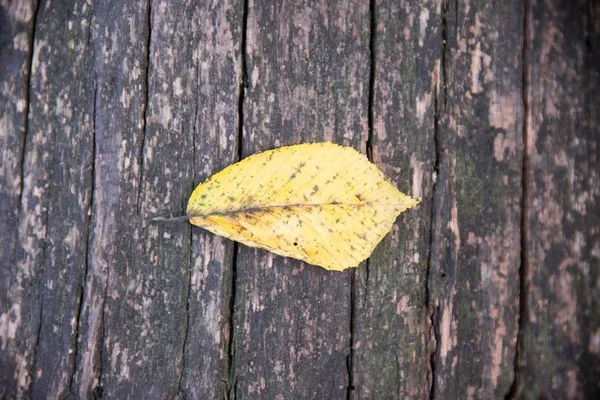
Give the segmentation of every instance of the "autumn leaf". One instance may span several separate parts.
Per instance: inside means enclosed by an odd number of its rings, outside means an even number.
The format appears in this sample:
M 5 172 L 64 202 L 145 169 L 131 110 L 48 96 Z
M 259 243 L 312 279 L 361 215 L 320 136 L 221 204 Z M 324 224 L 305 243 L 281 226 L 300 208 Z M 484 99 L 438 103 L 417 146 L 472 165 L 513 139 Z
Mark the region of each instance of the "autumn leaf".
M 390 230 L 397 216 L 408 208 L 413 207 L 420 202 L 399 192 L 367 158 L 352 148 L 328 143 L 315 143 L 282 147 L 256 154 L 228 167 L 209 178 L 194 190 L 188 202 L 187 213 L 191 223 L 209 231 L 252 247 L 262 248 L 279 255 L 291 257 L 331 270 L 341 270 L 356 266 L 370 255 L 376 246 Z

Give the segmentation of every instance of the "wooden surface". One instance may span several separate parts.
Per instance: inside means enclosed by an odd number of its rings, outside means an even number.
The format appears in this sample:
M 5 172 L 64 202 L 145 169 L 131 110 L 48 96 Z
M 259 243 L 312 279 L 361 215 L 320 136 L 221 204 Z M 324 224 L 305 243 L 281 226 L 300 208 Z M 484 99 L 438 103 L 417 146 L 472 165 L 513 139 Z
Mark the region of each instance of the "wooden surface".
M 0 398 L 361 398 L 597 398 L 600 394 L 600 182 L 600 6 L 597 1 L 355 1 L 317 2 L 305 1 L 138 2 L 12 1 L 0 5 Z M 182 215 L 193 187 L 226 166 L 253 153 L 283 145 L 324 140 L 355 147 L 378 165 L 402 192 L 424 199 L 418 207 L 403 214 L 370 258 L 355 270 L 335 273 L 225 240 L 185 223 L 152 223 L 152 217 Z

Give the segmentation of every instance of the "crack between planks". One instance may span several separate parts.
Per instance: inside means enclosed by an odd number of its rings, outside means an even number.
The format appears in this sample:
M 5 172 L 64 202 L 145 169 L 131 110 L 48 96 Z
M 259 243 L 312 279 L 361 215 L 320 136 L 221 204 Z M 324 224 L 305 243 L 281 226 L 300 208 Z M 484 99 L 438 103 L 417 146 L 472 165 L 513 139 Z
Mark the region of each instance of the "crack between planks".
M 38 21 L 40 2 L 36 0 L 34 7 L 33 25 L 30 29 L 30 35 L 31 39 L 27 61 L 28 66 L 27 79 L 25 90 L 24 131 L 23 143 L 21 151 L 21 163 L 19 205 L 18 214 L 18 220 L 21 219 L 23 200 L 24 188 L 24 175 L 26 159 L 26 146 L 28 137 L 29 129 L 30 97 L 31 89 L 31 83 L 33 68 L 33 60 L 35 48 L 35 40 L 36 28 Z M 28 385 L 28 392 L 30 392 L 35 380 L 35 369 L 37 361 L 37 354 L 41 334 L 43 311 L 43 299 L 41 294 L 43 274 L 43 267 L 45 263 L 46 247 L 46 241 L 44 237 L 44 243 L 42 249 L 42 256 L 43 262 L 38 285 L 39 287 L 38 291 L 39 295 L 42 300 L 40 306 L 38 327 L 37 328 L 31 368 L 29 374 L 31 378 Z M 48 210 L 46 210 L 44 226 L 47 234 L 48 216 Z M 18 230 L 16 229 L 14 234 L 18 235 Z
M 188 224 L 189 232 L 189 260 L 187 274 L 187 282 L 186 305 L 184 319 L 184 336 L 181 351 L 181 362 L 180 373 L 178 383 L 178 388 L 179 398 L 185 398 L 184 393 L 185 389 L 183 386 L 183 381 L 186 365 L 186 350 L 188 343 L 189 332 L 190 326 L 189 322 L 191 287 L 191 275 L 193 260 L 193 253 L 192 249 L 193 241 L 193 230 L 191 229 L 191 225 Z
M 33 59 L 35 48 L 35 35 L 39 12 L 39 1 L 35 1 L 33 8 L 33 23 L 29 30 L 28 34 L 31 39 L 29 45 L 27 61 L 27 76 L 24 97 L 25 106 L 23 118 L 23 140 L 20 152 L 20 165 L 19 186 L 20 188 L 18 206 L 17 221 L 19 221 L 22 213 L 24 188 L 24 176 L 26 160 L 26 150 L 29 127 L 30 95 L 31 89 L 31 84 L 33 65 Z M 15 259 L 17 246 L 15 246 L 13 250 L 13 259 Z M 18 229 L 15 229 L 15 235 L 18 240 Z
M 237 289 L 237 270 L 239 245 L 234 241 L 232 250 L 231 265 L 232 270 L 230 292 L 229 315 L 229 340 L 227 353 L 229 357 L 227 366 L 228 370 L 227 379 L 227 384 L 225 396 L 228 399 L 235 399 L 237 378 L 235 375 L 236 370 L 235 347 L 235 312 Z M 248 12 L 248 0 L 244 0 L 242 6 L 242 20 L 240 46 L 240 72 L 238 88 L 237 115 L 237 147 L 236 149 L 237 161 L 241 160 L 243 156 L 244 105 L 245 95 L 245 90 L 248 84 L 247 79 L 247 65 L 246 61 L 247 51 L 247 34 Z
M 85 246 L 85 250 L 84 273 L 82 283 L 79 294 L 79 307 L 76 315 L 74 341 L 72 348 L 73 354 L 73 367 L 68 386 L 70 392 L 75 394 L 74 387 L 73 388 L 77 367 L 77 360 L 79 348 L 80 328 L 81 323 L 80 319 L 84 308 L 85 290 L 88 277 L 89 268 L 91 231 L 92 210 L 94 205 L 94 194 L 96 189 L 95 184 L 96 173 L 95 169 L 96 155 L 96 119 L 97 97 L 97 84 L 96 77 L 94 77 L 94 86 L 92 116 L 92 139 L 91 143 L 92 147 L 91 156 L 91 189 L 89 199 L 86 205 L 87 215 L 87 230 Z
M 184 319 L 184 335 L 181 350 L 181 363 L 178 384 L 179 399 L 186 396 L 183 396 L 185 389 L 183 386 L 183 381 L 186 365 L 186 350 L 188 343 L 189 332 L 190 326 L 189 322 L 191 287 L 191 274 L 193 259 L 192 245 L 193 243 L 193 231 L 190 224 L 189 229 L 189 261 L 187 271 L 187 282 L 186 305 Z
M 529 102 L 528 58 L 529 40 L 529 18 L 530 8 L 529 1 L 525 0 L 523 8 L 523 15 L 522 84 L 522 96 L 524 116 L 523 127 L 522 190 L 521 206 L 520 237 L 521 247 L 519 275 L 520 282 L 519 299 L 519 314 L 517 324 L 517 338 L 514 361 L 513 382 L 504 399 L 514 399 L 519 397 L 521 389 L 520 376 L 524 345 L 524 326 L 527 313 L 527 292 L 528 260 L 527 256 L 529 248 L 528 243 L 528 220 L 529 216 L 528 199 L 529 193 L 528 180 L 530 168 L 530 163 L 531 149 L 529 145 L 529 123 L 531 116 Z
M 442 70 L 443 108 L 444 110 L 447 109 L 447 101 L 448 97 L 447 92 L 447 53 L 448 31 L 448 0 L 443 0 L 442 5 L 442 33 L 441 31 L 442 39 L 441 66 Z M 458 26 L 458 0 L 455 0 L 454 6 L 455 8 L 455 26 Z M 438 121 L 440 113 L 439 106 L 436 110 Z M 437 158 L 439 160 L 440 151 L 439 153 L 438 151 Z
M 367 139 L 365 145 L 365 151 L 369 161 L 373 163 L 374 129 L 374 110 L 373 110 L 375 86 L 376 64 L 376 53 L 375 49 L 377 25 L 376 24 L 376 0 L 369 0 L 369 56 L 369 86 L 367 113 Z M 355 389 L 354 380 L 354 352 L 355 330 L 356 317 L 357 309 L 356 305 L 357 287 L 357 269 L 353 269 L 351 274 L 350 295 L 350 301 L 349 342 L 349 347 L 348 354 L 346 358 L 346 371 L 348 384 L 346 390 L 346 398 L 350 400 Z M 365 284 L 366 286 L 365 297 L 368 289 L 370 269 L 370 257 L 365 260 Z
M 232 267 L 231 286 L 230 290 L 229 313 L 230 311 L 229 320 L 229 341 L 227 354 L 229 355 L 227 380 L 226 397 L 228 399 L 236 399 L 236 384 L 237 378 L 235 375 L 236 364 L 235 363 L 235 330 L 234 319 L 236 298 L 237 260 L 238 262 L 237 256 L 239 247 L 236 241 L 233 245 L 231 261 Z
M 28 387 L 28 391 L 31 391 L 37 375 L 35 373 L 37 361 L 38 349 L 40 341 L 42 325 L 44 304 L 44 297 L 42 293 L 42 283 L 44 276 L 46 258 L 47 240 L 46 240 L 48 224 L 48 210 L 46 210 L 44 221 L 45 232 L 44 237 L 44 242 L 42 248 L 42 265 L 40 271 L 40 278 L 38 284 L 38 291 L 40 299 L 40 303 L 38 319 L 38 324 L 36 332 L 32 364 L 29 373 L 30 379 Z
M 369 81 L 368 108 L 367 114 L 368 132 L 368 136 L 366 144 L 366 152 L 368 160 L 373 163 L 374 131 L 374 112 L 373 108 L 375 89 L 376 61 L 376 47 L 375 49 L 377 27 L 376 22 L 376 0 L 370 0 L 369 7 L 370 13 L 370 27 L 369 48 L 370 58 Z M 365 267 L 366 271 L 366 283 L 368 286 L 369 278 L 369 263 L 368 259 Z
M 368 129 L 368 135 L 366 143 L 366 151 L 369 161 L 373 162 L 373 149 L 374 127 L 374 110 L 373 110 L 375 86 L 376 64 L 376 53 L 375 49 L 376 33 L 377 26 L 376 25 L 376 17 L 375 0 L 370 0 L 369 6 L 370 20 L 369 52 L 369 85 L 367 119 Z
M 346 399 L 349 400 L 352 398 L 352 394 L 355 389 L 354 382 L 353 368 L 354 360 L 353 345 L 354 347 L 354 335 L 355 315 L 356 309 L 355 305 L 356 277 L 356 269 L 354 269 L 351 275 L 350 298 L 350 319 L 349 326 L 350 324 L 349 335 L 349 352 L 346 358 L 346 364 L 348 384 L 346 392 Z M 369 259 L 366 260 L 366 266 L 369 262 Z
M 436 83 L 434 101 L 434 106 L 435 110 L 433 123 L 434 133 L 434 151 L 435 155 L 434 164 L 434 170 L 436 178 L 433 185 L 430 224 L 429 250 L 426 273 L 425 286 L 425 309 L 429 316 L 429 340 L 430 346 L 429 363 L 428 367 L 430 376 L 429 398 L 434 400 L 435 396 L 436 362 L 436 356 L 438 351 L 439 335 L 438 322 L 436 318 L 438 311 L 438 307 L 434 303 L 432 292 L 432 264 L 436 261 L 432 259 L 433 251 L 433 246 L 437 245 L 435 238 L 435 225 L 436 213 L 435 208 L 440 182 L 440 172 L 442 156 L 442 148 L 440 134 L 440 122 L 442 109 L 446 109 L 447 99 L 447 31 L 448 5 L 446 0 L 443 0 L 442 5 L 440 64 L 441 74 L 439 74 Z M 457 15 L 458 3 L 456 0 L 455 5 Z
M 148 29 L 146 47 L 146 61 L 144 83 L 144 94 L 142 114 L 143 115 L 142 122 L 142 140 L 138 157 L 138 168 L 140 176 L 137 196 L 136 207 L 137 213 L 140 214 L 140 203 L 144 179 L 144 155 L 146 148 L 146 140 L 148 123 L 149 85 L 149 75 L 151 56 L 152 20 L 152 0 L 147 0 L 146 6 L 146 21 Z
M 100 321 L 101 329 L 101 336 L 98 344 L 100 357 L 99 356 L 98 376 L 97 380 L 98 384 L 94 391 L 98 390 L 102 391 L 102 384 L 103 372 L 104 364 L 103 366 L 104 356 L 104 349 L 106 334 L 106 314 L 108 290 L 110 279 L 110 268 L 111 267 L 107 266 L 107 274 L 102 303 L 101 322 Z
M 188 285 L 186 299 L 185 322 L 185 332 L 181 353 L 181 369 L 178 388 L 179 392 L 179 398 L 183 398 L 185 388 L 183 386 L 183 378 L 186 367 L 186 351 L 188 343 L 189 331 L 190 327 L 189 320 L 190 298 L 191 294 L 191 283 L 193 259 L 193 230 L 190 224 L 189 227 L 189 261 L 187 275 L 188 273 Z M 194 109 L 194 118 L 192 130 L 192 186 L 190 192 L 191 193 L 196 186 L 196 139 L 198 115 L 198 102 L 196 98 Z M 196 65 L 196 89 L 199 90 L 199 67 Z M 185 210 L 185 203 L 183 207 Z

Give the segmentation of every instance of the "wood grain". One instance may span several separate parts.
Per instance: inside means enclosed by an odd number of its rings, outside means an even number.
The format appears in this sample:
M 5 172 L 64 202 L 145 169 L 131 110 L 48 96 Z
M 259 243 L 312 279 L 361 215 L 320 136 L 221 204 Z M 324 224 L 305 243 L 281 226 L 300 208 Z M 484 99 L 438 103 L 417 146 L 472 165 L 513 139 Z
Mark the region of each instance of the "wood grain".
M 598 47 L 600 32 L 597 19 L 592 18 L 589 2 L 582 1 L 566 3 L 532 1 L 527 11 L 526 52 L 527 105 L 526 146 L 527 175 L 526 182 L 525 257 L 523 327 L 517 395 L 531 398 L 539 397 L 572 399 L 595 398 L 600 392 L 598 378 L 600 371 L 600 323 L 598 317 L 600 297 L 598 270 L 600 263 L 600 187 L 598 183 L 600 147 L 598 77 Z
M 83 2 L 3 1 L 0 5 L 0 357 L 0 398 L 439 398 L 599 398 L 600 352 L 599 295 L 600 235 L 599 185 L 600 7 L 597 2 L 448 0 L 340 2 L 227 0 L 223 2 L 159 1 Z M 194 185 L 240 158 L 280 145 L 330 140 L 366 152 L 400 190 L 423 199 L 418 207 L 403 214 L 369 260 L 355 270 L 335 273 L 228 241 L 181 222 L 154 222 L 153 217 L 182 216 Z
M 189 19 L 189 26 L 178 28 L 180 33 L 170 40 L 175 43 L 180 35 L 191 36 L 191 45 L 185 57 L 194 61 L 189 66 L 191 98 L 181 100 L 194 103 L 193 153 L 193 188 L 202 181 L 237 160 L 239 154 L 241 122 L 239 104 L 243 82 L 242 57 L 243 1 L 218 2 L 213 5 L 205 4 L 199 7 L 196 2 L 190 1 L 166 23 Z M 230 379 L 233 366 L 231 356 L 233 263 L 234 259 L 234 243 L 192 226 L 190 286 L 187 303 L 187 335 L 184 344 L 180 388 L 180 397 L 197 399 L 220 397 L 227 397 L 232 383 Z M 164 79 L 170 79 L 170 74 L 165 74 Z M 188 193 L 184 198 L 186 206 Z M 192 37 L 189 32 L 196 32 Z
M 383 398 L 428 397 L 430 392 L 429 361 L 430 344 L 429 329 L 429 316 L 426 309 L 426 287 L 431 221 L 431 205 L 435 157 L 434 136 L 441 47 L 441 8 L 439 2 L 427 2 L 413 5 L 388 2 L 375 2 L 372 18 L 371 61 L 373 65 L 371 111 L 371 145 L 373 161 L 400 190 L 415 197 L 423 197 L 423 202 L 409 212 L 401 214 L 391 232 L 378 247 L 365 266 L 357 269 L 354 296 L 352 368 L 353 398 Z
M 445 2 L 443 6 L 443 34 L 444 46 L 441 64 L 441 88 L 438 102 L 439 124 L 437 135 L 439 162 L 434 201 L 434 234 L 432 242 L 429 281 L 436 345 L 433 361 L 434 380 L 433 393 L 436 398 L 503 398 L 509 391 L 513 381 L 516 337 L 518 333 L 520 245 L 523 101 L 522 96 L 522 35 L 523 7 L 520 1 L 493 2 L 475 1 L 471 2 Z
M 42 392 L 57 398 L 70 383 L 74 360 L 73 350 L 77 330 L 73 323 L 79 313 L 80 288 L 83 282 L 88 226 L 88 215 L 91 193 L 92 136 L 84 134 L 92 127 L 91 112 L 93 105 L 93 78 L 88 74 L 89 48 L 86 38 L 88 30 L 84 24 L 70 25 L 68 9 L 89 22 L 89 14 L 79 6 L 66 3 L 58 5 L 23 5 L 17 17 L 35 22 L 33 49 L 25 108 L 28 112 L 21 172 L 22 188 L 16 231 L 18 242 L 14 251 L 15 257 L 10 270 L 13 275 L 10 289 L 16 336 L 16 367 L 12 377 L 16 383 L 9 395 L 19 397 L 39 397 Z M 81 40 L 69 40 L 75 33 Z
M 35 23 L 36 5 L 34 1 L 17 3 L 1 4 L 0 14 L 0 53 L 2 57 L 0 64 L 0 228 L 1 235 L 0 246 L 0 395 L 6 394 L 24 396 L 27 392 L 31 381 L 30 373 L 34 360 L 35 343 L 39 321 L 39 312 L 35 312 L 39 305 L 39 286 L 37 277 L 33 274 L 28 265 L 17 267 L 15 258 L 17 249 L 22 248 L 19 226 L 24 207 L 31 208 L 22 201 L 28 201 L 30 194 L 24 192 L 24 157 L 27 134 L 31 69 L 33 54 L 33 35 Z M 31 251 L 39 250 L 39 239 L 44 234 L 41 232 L 30 238 Z
M 328 140 L 364 151 L 367 137 L 369 42 L 369 9 L 367 4 L 345 1 L 326 4 L 303 1 L 283 1 L 277 4 L 249 1 L 247 13 L 246 55 L 246 87 L 243 108 L 243 156 L 282 145 Z M 234 329 L 235 395 L 244 398 L 338 398 L 346 396 L 348 383 L 347 360 L 350 345 L 351 271 L 334 274 L 298 261 L 273 255 L 264 251 L 240 246 L 237 253 Z

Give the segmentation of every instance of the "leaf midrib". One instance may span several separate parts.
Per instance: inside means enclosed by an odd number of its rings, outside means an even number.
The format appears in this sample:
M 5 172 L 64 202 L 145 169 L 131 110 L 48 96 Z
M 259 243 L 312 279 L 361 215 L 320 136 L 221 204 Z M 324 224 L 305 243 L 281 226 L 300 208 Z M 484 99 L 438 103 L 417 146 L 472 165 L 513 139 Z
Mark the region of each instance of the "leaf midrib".
M 216 212 L 218 211 L 205 214 L 188 214 L 189 218 L 217 216 L 227 216 L 245 213 L 259 212 L 274 209 L 298 208 L 309 207 L 324 207 L 329 206 L 350 207 L 354 207 L 373 206 L 371 207 L 386 206 L 393 207 L 403 205 L 398 203 L 394 204 L 390 203 L 366 202 L 362 203 L 349 203 L 332 202 L 328 203 L 305 203 L 283 204 L 242 208 L 229 211 Z

